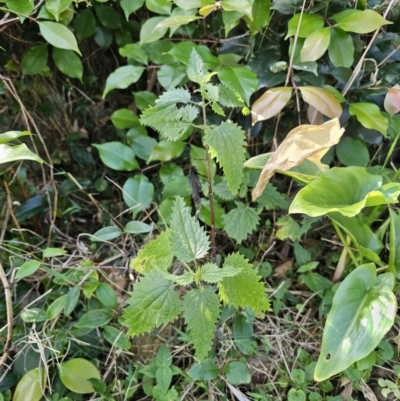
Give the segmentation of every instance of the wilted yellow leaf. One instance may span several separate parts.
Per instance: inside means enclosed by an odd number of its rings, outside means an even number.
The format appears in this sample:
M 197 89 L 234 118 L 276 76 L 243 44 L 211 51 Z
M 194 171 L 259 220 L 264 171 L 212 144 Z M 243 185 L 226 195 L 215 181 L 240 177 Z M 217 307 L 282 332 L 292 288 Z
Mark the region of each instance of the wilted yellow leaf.
M 304 87 L 299 87 L 304 101 L 314 107 L 324 115 L 331 118 L 340 117 L 342 113 L 342 108 L 340 104 L 336 98 L 329 92 L 325 89 L 320 88 L 311 86 L 302 86 Z
M 259 121 L 262 121 L 270 118 L 278 114 L 285 106 L 289 101 L 292 95 L 292 89 L 288 87 L 278 87 L 269 90 L 262 95 L 254 104 L 251 111 L 253 124 Z
M 253 191 L 252 196 L 254 202 L 262 193 L 269 181 L 276 171 L 281 170 L 286 171 L 300 164 L 306 159 L 323 168 L 320 161 L 330 147 L 338 143 L 345 129 L 340 128 L 339 120 L 336 118 L 321 125 L 301 125 L 292 130 L 282 142 L 266 163 L 262 171 L 256 186 Z

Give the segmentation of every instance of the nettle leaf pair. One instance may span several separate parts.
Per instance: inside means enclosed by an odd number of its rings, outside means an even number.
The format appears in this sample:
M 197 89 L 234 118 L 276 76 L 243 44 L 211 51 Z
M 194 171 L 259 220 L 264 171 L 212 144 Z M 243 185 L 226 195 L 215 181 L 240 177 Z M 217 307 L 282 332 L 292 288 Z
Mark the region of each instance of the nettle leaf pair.
M 223 170 L 229 190 L 234 195 L 238 193 L 243 175 L 243 164 L 245 160 L 245 133 L 239 126 L 230 121 L 226 121 L 219 125 L 206 125 L 205 109 L 209 106 L 217 115 L 226 116 L 222 107 L 241 107 L 244 114 L 249 112 L 242 98 L 235 92 L 226 86 L 210 83 L 211 78 L 217 73 L 210 73 L 204 69 L 204 63 L 194 48 L 191 53 L 187 70 L 187 74 L 190 80 L 199 85 L 199 89 L 195 90 L 194 94 L 199 93 L 201 97 L 200 101 L 193 100 L 190 92 L 184 88 L 172 89 L 166 92 L 156 101 L 156 105 L 144 111 L 140 119 L 141 123 L 150 127 L 159 132 L 161 136 L 172 142 L 180 140 L 189 135 L 195 127 L 204 131 L 203 143 L 213 157 L 217 159 Z M 197 125 L 195 121 L 199 115 L 201 110 L 203 115 L 203 125 Z
M 174 203 L 170 228 L 162 233 L 154 240 L 145 246 L 131 262 L 131 267 L 144 275 L 136 285 L 123 315 L 124 323 L 129 329 L 129 334 L 135 336 L 150 331 L 155 327 L 172 322 L 182 313 L 194 347 L 196 356 L 201 361 L 205 359 L 211 347 L 217 322 L 221 312 L 221 304 L 241 308 L 250 307 L 257 315 L 271 309 L 264 291 L 264 286 L 252 265 L 238 252 L 227 256 L 221 268 L 214 263 L 205 263 L 199 266 L 198 261 L 206 256 L 210 247 L 209 237 L 199 223 L 190 213 L 190 208 L 186 207 L 183 198 L 177 197 Z M 167 272 L 174 265 L 174 274 Z M 182 268 L 186 271 L 182 274 L 176 274 Z M 177 286 L 194 288 L 180 288 L 176 291 Z M 174 257 L 178 260 L 173 264 Z M 184 294 L 181 300 L 180 294 Z

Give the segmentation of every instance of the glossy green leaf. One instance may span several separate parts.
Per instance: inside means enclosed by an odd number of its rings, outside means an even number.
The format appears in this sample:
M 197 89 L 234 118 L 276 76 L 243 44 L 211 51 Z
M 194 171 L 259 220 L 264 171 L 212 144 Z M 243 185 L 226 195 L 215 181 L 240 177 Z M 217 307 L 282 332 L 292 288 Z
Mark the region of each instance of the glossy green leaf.
M 37 75 L 50 76 L 50 70 L 47 64 L 48 60 L 48 44 L 40 44 L 42 45 L 33 46 L 29 51 L 25 53 L 22 59 L 21 65 L 23 70 L 25 74 L 30 75 Z
M 110 284 L 103 282 L 97 286 L 96 291 L 97 292 L 95 292 L 98 299 L 106 308 L 115 309 L 118 307 L 118 302 L 115 290 L 113 288 Z
M 120 228 L 116 226 L 107 226 L 109 227 L 105 227 L 98 230 L 91 236 L 91 240 L 95 242 L 102 241 L 111 241 L 119 237 L 122 233 L 122 232 Z
M 252 1 L 248 0 L 223 0 L 225 1 L 221 3 L 222 7 L 225 11 L 234 11 L 245 14 L 250 20 L 253 18 L 252 9 Z
M 154 193 L 154 187 L 153 185 L 146 176 L 142 174 L 139 174 L 135 176 L 128 179 L 123 186 L 123 198 L 126 204 L 131 208 L 134 215 L 141 210 L 149 206 L 153 199 Z
M 171 12 L 171 1 L 167 0 L 146 0 L 146 8 L 151 11 L 158 14 L 169 15 Z
M 65 306 L 67 295 L 63 295 L 63 296 L 56 298 L 48 307 L 46 311 L 46 319 L 48 320 L 52 320 L 59 316 L 62 312 Z
M 94 393 L 93 387 L 91 383 L 88 379 L 94 378 L 99 379 L 101 378 L 100 373 L 97 368 L 94 364 L 82 358 L 74 358 L 60 364 L 59 371 L 59 376 L 62 382 L 66 388 L 75 393 L 81 394 L 85 394 Z
M 354 46 L 353 39 L 350 34 L 337 27 L 330 29 L 331 40 L 329 44 L 328 51 L 329 58 L 332 63 L 335 67 L 344 67 L 349 68 L 353 65 L 354 59 Z
M 74 26 L 74 30 L 77 38 L 80 41 L 94 35 L 96 26 L 96 19 L 93 13 L 90 8 L 88 8 L 78 13 L 73 22 Z
M 73 287 L 68 291 L 65 303 L 64 312 L 65 316 L 69 316 L 75 308 L 79 300 L 80 292 L 80 288 L 76 286 L 74 287 Z
M 324 330 L 321 351 L 314 373 L 314 379 L 320 382 L 346 369 L 355 362 L 364 358 L 374 350 L 387 332 L 392 327 L 396 315 L 397 305 L 395 296 L 392 291 L 394 284 L 394 276 L 390 273 L 386 273 L 376 276 L 376 267 L 373 263 L 360 266 L 350 273 L 340 285 L 334 296 L 332 307 L 328 315 Z
M 346 167 L 340 168 L 334 167 L 313 181 L 298 192 L 289 209 L 289 213 L 302 213 L 314 217 L 324 215 L 330 212 L 337 212 L 349 217 L 357 215 L 364 207 L 385 204 L 396 203 L 397 199 L 400 194 L 400 185 L 396 183 L 388 184 L 382 186 L 382 176 L 368 174 L 365 169 L 360 167 Z
M 131 349 L 132 345 L 128 338 L 123 332 L 112 326 L 105 326 L 103 331 L 104 337 L 113 347 L 121 349 L 128 351 Z
M 231 361 L 226 365 L 225 370 L 226 377 L 229 382 L 234 385 L 238 385 L 252 382 L 251 381 L 251 376 L 248 368 L 244 362 L 238 361 Z
M 365 127 L 370 129 L 374 129 L 380 132 L 384 136 L 386 137 L 388 126 L 388 122 L 387 118 L 382 115 L 379 107 L 374 104 L 370 103 L 352 103 L 349 107 L 349 113 L 354 116 L 356 116 L 359 122 Z
M 145 0 L 120 0 L 120 5 L 124 12 L 127 21 L 128 19 L 129 21 L 129 16 L 134 12 L 141 8 L 144 4 Z
M 339 143 L 336 147 L 336 153 L 339 160 L 344 166 L 355 166 L 366 167 L 370 161 L 370 157 L 369 153 L 368 148 L 365 142 L 357 138 L 347 137 L 342 137 Z
M 197 363 L 193 364 L 191 368 L 187 371 L 188 376 L 195 380 L 207 381 L 212 380 L 217 378 L 219 374 L 219 369 L 214 360 L 214 358 L 206 358 L 203 363 Z
M 383 248 L 383 244 L 369 226 L 363 222 L 359 216 L 349 217 L 344 216 L 336 212 L 328 214 L 329 218 L 335 222 L 352 240 L 354 246 L 360 253 L 363 256 L 369 260 L 376 263 L 380 261 L 379 254 Z
M 43 258 L 47 258 L 61 256 L 67 254 L 67 251 L 64 249 L 60 248 L 48 247 L 43 250 Z
M 307 37 L 303 45 L 300 55 L 302 62 L 315 61 L 322 57 L 325 52 L 328 48 L 331 39 L 330 32 L 330 28 L 323 28 L 312 33 Z
M 159 23 L 158 24 L 155 29 L 166 28 L 177 27 L 188 24 L 200 18 L 200 17 L 188 15 L 175 15 L 177 16 L 172 16 L 165 19 Z
M 144 67 L 129 65 L 117 68 L 113 73 L 111 73 L 107 79 L 105 89 L 103 93 L 103 99 L 112 89 L 125 89 L 132 84 L 137 82 L 141 76 L 144 70 Z
M 169 161 L 174 159 L 180 156 L 185 149 L 186 143 L 177 141 L 178 142 L 172 142 L 164 140 L 158 143 L 153 149 L 149 158 L 148 163 L 152 161 Z
M 12 12 L 18 15 L 19 19 L 20 19 L 21 23 L 29 16 L 33 10 L 34 6 L 34 4 L 32 0 L 7 0 L 6 3 L 7 8 Z
M 137 234 L 148 233 L 152 232 L 153 228 L 152 226 L 147 224 L 140 221 L 131 221 L 127 223 L 125 227 L 124 232 L 132 234 Z
M 139 168 L 138 164 L 135 158 L 135 155 L 132 149 L 126 145 L 120 142 L 110 142 L 102 144 L 93 144 L 94 147 L 98 149 L 100 157 L 102 161 L 106 166 L 115 170 L 122 171 L 131 171 L 135 170 Z
M 187 80 L 186 69 L 185 65 L 175 63 L 168 65 L 162 65 L 157 73 L 157 77 L 159 82 L 165 90 L 169 90 L 176 87 L 180 85 Z
M 289 21 L 288 26 L 288 32 L 285 38 L 286 39 L 292 36 L 296 35 L 298 30 L 298 37 L 305 38 L 314 32 L 318 30 L 323 28 L 324 24 L 324 20 L 320 15 L 303 13 L 302 17 L 300 12 L 292 17 Z M 300 26 L 299 31 L 298 28 L 299 24 Z
M 256 32 L 260 31 L 260 29 L 266 27 L 270 20 L 271 6 L 271 0 L 254 0 L 252 7 L 252 19 L 248 18 L 246 21 L 251 30 L 253 35 Z
M 42 397 L 45 388 L 46 382 L 46 378 L 45 369 L 36 368 L 26 372 L 23 376 L 19 381 L 14 392 L 13 401 L 39 401 Z
M 146 52 L 139 44 L 135 43 L 129 43 L 119 49 L 119 52 L 121 56 L 131 58 L 143 64 L 147 64 L 148 62 L 148 56 Z
M 29 150 L 25 144 L 23 144 L 12 146 L 4 144 L 0 144 L 0 164 L 5 163 L 24 160 L 30 160 L 38 162 L 43 164 L 43 160 L 35 154 Z
M 120 16 L 112 7 L 104 5 L 97 5 L 94 9 L 96 13 L 98 19 L 103 26 L 107 28 L 112 30 L 121 28 L 121 23 Z
M 28 131 L 10 131 L 0 134 L 0 144 L 5 144 L 11 141 L 19 138 L 22 136 L 28 136 L 32 134 Z
M 16 275 L 15 276 L 16 279 L 20 279 L 31 275 L 35 273 L 39 268 L 41 264 L 41 262 L 36 260 L 31 260 L 23 263 L 20 267 Z
M 83 314 L 78 321 L 74 326 L 78 328 L 96 329 L 97 328 L 106 325 L 113 317 L 113 312 L 109 309 L 93 309 Z
M 365 34 L 373 31 L 379 28 L 384 25 L 391 24 L 393 23 L 386 20 L 377 12 L 373 10 L 368 9 L 363 11 L 359 10 L 347 10 L 341 13 L 335 15 L 330 18 L 338 22 L 336 26 L 343 30 L 360 34 Z
M 38 22 L 41 33 L 45 40 L 53 46 L 59 48 L 68 50 L 72 50 L 81 55 L 80 51 L 78 47 L 76 39 L 72 32 L 68 28 L 61 24 L 56 22 L 48 21 Z
M 258 88 L 258 79 L 257 77 L 248 66 L 242 67 L 237 67 L 235 66 L 231 67 L 227 66 L 225 67 L 221 67 L 218 71 L 218 76 L 222 84 L 227 86 L 239 93 L 246 103 L 248 105 L 250 101 L 250 97 Z
M 55 63 L 58 69 L 63 73 L 68 76 L 72 78 L 76 78 L 82 81 L 83 71 L 83 66 L 80 58 L 73 51 L 69 50 L 61 49 L 57 48 L 53 48 L 52 56 Z
M 53 15 L 57 22 L 59 21 L 60 14 L 64 11 L 68 9 L 72 2 L 72 0 L 46 0 L 46 7 L 47 11 L 51 13 Z
M 118 109 L 112 114 L 110 118 L 114 126 L 119 129 L 128 129 L 139 125 L 140 124 L 138 116 L 131 110 L 129 109 Z
M 186 294 L 183 300 L 183 314 L 187 328 L 190 332 L 190 336 L 194 346 L 197 359 L 201 362 L 206 358 L 211 347 L 218 318 L 220 314 L 220 303 L 218 297 L 213 290 L 207 288 L 203 289 L 192 289 Z
M 168 29 L 169 28 L 157 28 L 158 24 L 168 17 L 162 16 L 164 17 L 154 17 L 146 20 L 142 26 L 140 33 L 140 43 L 141 45 L 152 42 L 156 41 L 165 35 Z

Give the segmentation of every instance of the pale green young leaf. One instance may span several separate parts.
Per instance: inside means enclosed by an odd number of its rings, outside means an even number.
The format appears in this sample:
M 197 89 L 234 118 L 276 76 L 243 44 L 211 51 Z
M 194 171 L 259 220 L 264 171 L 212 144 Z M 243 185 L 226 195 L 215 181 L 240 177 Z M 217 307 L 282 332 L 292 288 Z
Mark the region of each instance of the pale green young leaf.
M 187 293 L 183 300 L 183 314 L 195 349 L 195 354 L 201 363 L 206 357 L 211 347 L 215 329 L 220 313 L 220 303 L 217 295 L 210 289 L 194 289 Z
M 215 263 L 207 263 L 200 268 L 199 275 L 199 279 L 208 283 L 217 283 L 221 281 L 225 277 L 232 277 L 239 273 L 242 270 L 233 266 L 224 266 L 220 269 Z
M 161 277 L 155 272 L 150 272 L 145 276 L 136 284 L 132 293 L 132 297 L 128 301 L 129 305 L 124 311 L 123 315 L 124 321 L 124 325 L 129 328 L 128 334 L 134 336 L 150 331 L 154 328 L 172 321 L 181 313 L 182 304 L 178 295 L 174 290 L 173 282 Z
M 248 235 L 254 231 L 257 226 L 259 219 L 259 217 L 255 209 L 249 207 L 242 203 L 236 203 L 236 208 L 230 211 L 230 212 L 223 216 L 224 226 L 225 230 L 230 237 L 234 239 L 239 243 L 246 239 Z
M 204 69 L 204 63 L 202 59 L 195 49 L 193 48 L 190 54 L 189 61 L 189 63 L 187 67 L 187 75 L 190 80 L 199 84 L 203 83 L 203 78 L 205 77 L 207 73 Z
M 329 45 L 331 37 L 330 34 L 330 28 L 324 28 L 314 32 L 307 37 L 302 48 L 300 55 L 302 62 L 311 61 L 315 61 L 322 57 Z
M 221 4 L 223 9 L 226 11 L 232 12 L 233 11 L 245 14 L 251 21 L 253 19 L 252 10 L 252 5 L 253 1 L 247 0 L 224 0 Z
M 142 124 L 149 126 L 161 134 L 162 136 L 171 141 L 176 141 L 180 139 L 192 125 L 192 122 L 197 118 L 199 111 L 197 107 L 191 105 L 187 105 L 178 109 L 174 103 L 169 105 L 159 105 L 146 109 L 141 115 L 140 120 Z
M 360 123 L 365 127 L 369 129 L 374 129 L 382 133 L 382 135 L 386 137 L 386 133 L 388 128 L 388 122 L 387 118 L 383 116 L 378 106 L 374 104 L 370 103 L 354 103 L 349 105 L 349 113 L 354 116 L 355 115 Z
M 207 145 L 210 146 L 211 150 L 216 153 L 216 157 L 224 172 L 228 187 L 232 194 L 237 194 L 243 175 L 243 165 L 245 158 L 244 152 L 245 138 L 244 131 L 237 125 L 229 121 L 217 126 L 212 126 L 206 130 L 204 140 Z
M 72 0 L 46 0 L 46 7 L 47 11 L 51 13 L 55 18 L 58 23 L 59 19 L 60 14 L 68 8 L 72 2 Z
M 169 230 L 163 232 L 155 239 L 148 243 L 139 251 L 137 256 L 130 261 L 130 267 L 140 273 L 143 274 L 156 270 L 166 270 L 172 265 L 173 255 L 170 245 L 171 232 Z
M 112 90 L 117 89 L 126 89 L 130 85 L 138 81 L 144 71 L 144 67 L 131 65 L 127 65 L 118 68 L 112 73 L 108 77 L 106 81 L 106 86 L 103 93 L 102 97 L 105 98 L 108 93 Z
M 29 160 L 36 161 L 43 164 L 43 160 L 35 154 L 30 150 L 28 148 L 25 144 L 15 145 L 16 146 L 11 146 L 4 144 L 0 144 L 0 164 L 23 160 Z
M 206 255 L 210 244 L 208 236 L 195 218 L 190 215 L 190 209 L 184 205 L 183 198 L 177 196 L 173 206 L 171 220 L 171 232 L 172 232 L 170 240 L 171 249 L 176 257 L 183 262 L 190 262 L 196 259 L 200 259 Z
M 225 260 L 223 267 L 232 267 L 236 269 L 242 269 L 239 273 L 232 277 L 225 277 L 222 281 L 218 283 L 219 296 L 223 303 L 234 306 L 243 308 L 248 307 L 252 309 L 255 313 L 259 313 L 270 310 L 270 305 L 264 290 L 264 284 L 260 282 L 261 276 L 258 276 L 256 271 L 241 254 L 237 253 L 228 256 Z
M 159 271 L 158 274 L 159 274 L 163 277 L 179 285 L 185 286 L 189 285 L 195 281 L 195 274 L 191 272 L 186 272 L 180 275 L 176 275 L 163 271 Z
M 368 9 L 366 10 L 347 10 L 333 16 L 331 18 L 339 23 L 336 26 L 346 31 L 353 32 L 360 34 L 365 34 L 373 31 L 379 28 L 384 25 L 390 24 L 394 23 L 384 19 L 380 14 L 373 10 Z
M 285 40 L 290 37 L 295 35 L 298 33 L 298 38 L 305 38 L 314 32 L 318 30 L 323 28 L 324 24 L 324 19 L 320 15 L 316 14 L 298 13 L 291 18 L 288 23 L 288 32 L 285 38 Z
M 243 100 L 239 94 L 227 86 L 223 85 L 218 85 L 219 91 L 219 100 L 218 100 L 221 105 L 225 107 L 243 107 L 246 105 L 245 104 Z
M 276 237 L 281 240 L 283 240 L 287 238 L 291 239 L 293 241 L 297 240 L 301 235 L 302 234 L 300 226 L 296 221 L 294 221 L 292 217 L 287 215 L 281 217 L 277 220 L 276 225 L 281 228 L 279 228 L 276 233 Z
M 63 49 L 72 50 L 81 55 L 81 53 L 78 47 L 76 39 L 73 33 L 65 26 L 60 23 L 55 22 L 51 21 L 45 21 L 43 22 L 38 22 L 41 33 L 45 40 L 49 43 L 55 47 Z

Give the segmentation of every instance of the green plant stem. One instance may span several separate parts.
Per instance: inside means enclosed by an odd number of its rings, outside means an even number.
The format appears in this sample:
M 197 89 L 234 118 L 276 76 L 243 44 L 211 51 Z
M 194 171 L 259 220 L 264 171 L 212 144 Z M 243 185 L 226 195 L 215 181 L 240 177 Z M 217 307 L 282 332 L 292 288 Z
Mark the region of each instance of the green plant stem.
M 343 245 L 346 249 L 355 266 L 359 265 L 358 264 L 357 260 L 351 248 L 344 237 L 342 232 L 338 225 L 334 222 L 332 220 L 332 223 L 339 238 Z
M 388 271 L 390 272 L 396 276 L 395 255 L 396 257 L 396 243 L 395 220 L 394 222 L 395 217 L 397 217 L 395 213 L 392 209 L 389 209 L 390 221 L 389 243 L 389 252 Z
M 4 350 L 3 354 L 0 359 L 0 370 L 2 366 L 7 361 L 12 342 L 13 322 L 13 313 L 12 298 L 11 294 L 10 285 L 4 270 L 0 263 L 0 279 L 3 285 L 6 303 L 7 317 L 7 336 L 6 341 L 4 345 Z
M 211 239 L 211 254 L 212 262 L 216 264 L 216 253 L 215 234 L 216 236 L 215 229 L 215 214 L 213 196 L 213 192 L 211 172 L 211 163 L 209 153 L 209 149 L 208 145 L 205 145 L 206 155 L 207 174 L 208 188 L 208 195 L 210 202 L 211 231 L 210 235 Z M 203 100 L 202 106 L 203 118 L 204 131 L 207 126 L 206 111 L 206 106 Z

